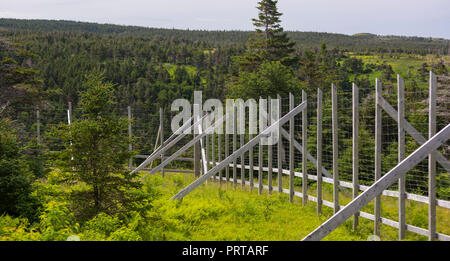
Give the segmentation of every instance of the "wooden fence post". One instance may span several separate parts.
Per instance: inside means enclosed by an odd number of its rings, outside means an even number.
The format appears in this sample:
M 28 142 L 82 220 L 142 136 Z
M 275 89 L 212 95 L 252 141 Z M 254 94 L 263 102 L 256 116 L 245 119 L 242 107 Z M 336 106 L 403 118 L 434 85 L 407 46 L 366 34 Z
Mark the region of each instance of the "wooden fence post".
M 273 140 L 269 141 L 268 150 L 268 190 L 269 194 L 272 194 L 273 187 L 272 186 L 273 163 L 272 147 L 271 143 L 272 141 Z M 271 97 L 268 98 L 267 113 L 267 125 L 270 126 L 272 121 L 272 112 L 271 101 L 272 103 Z
M 227 132 L 227 128 L 225 131 L 225 153 L 224 158 L 227 158 L 229 155 L 229 134 Z M 226 183 L 228 187 L 228 185 L 230 174 L 230 169 L 228 164 L 225 168 Z M 232 120 L 229 118 L 231 117 L 227 118 L 227 121 Z
M 70 102 L 68 102 L 68 122 L 69 128 L 70 128 L 72 121 L 72 103 Z M 72 140 L 69 141 L 70 145 L 71 147 L 72 145 Z M 71 160 L 73 160 L 73 153 L 71 156 Z
M 292 202 L 294 201 L 294 118 L 289 119 L 289 130 L 290 128 L 289 135 L 290 135 L 289 142 L 289 172 L 290 170 L 289 179 L 289 201 Z M 294 107 L 294 97 L 292 93 L 289 93 L 289 110 L 291 111 Z
M 215 144 L 215 133 L 214 131 L 211 135 L 211 160 L 212 166 L 213 168 L 216 164 L 214 163 L 216 162 L 215 159 L 215 149 L 216 151 Z M 215 181 L 216 181 L 217 176 L 215 175 L 212 177 L 214 182 Z
M 199 177 L 201 174 L 201 154 L 200 141 L 199 141 L 194 144 L 194 173 L 195 177 Z M 199 112 L 199 104 L 194 104 L 194 110 L 193 108 L 194 114 L 192 122 L 197 122 L 200 117 L 197 117 L 196 113 Z M 198 128 L 196 128 L 192 130 L 193 136 L 194 138 L 196 135 L 196 131 L 197 133 Z
M 242 130 L 242 126 L 243 124 L 244 132 L 240 134 L 240 146 L 246 145 L 245 144 L 245 108 L 241 108 L 243 109 L 240 111 L 240 128 L 238 129 Z M 246 153 L 242 154 L 240 158 L 241 164 L 241 188 L 244 189 L 245 187 L 245 154 Z M 243 122 L 241 122 L 242 119 Z
M 218 136 L 218 162 L 221 162 L 222 160 L 222 143 L 221 138 L 222 140 L 222 134 L 220 133 L 216 136 Z M 219 172 L 219 184 L 221 187 L 222 183 L 222 177 L 223 173 L 221 169 Z
M 200 144 L 200 150 L 202 162 L 202 175 L 205 175 L 208 171 L 208 161 L 206 149 L 206 141 L 208 140 L 207 133 L 206 129 L 208 129 L 208 128 L 204 129 L 203 122 L 199 122 L 198 126 L 197 124 L 199 134 L 199 138 L 198 140 Z M 205 117 L 209 117 L 206 112 L 202 111 L 201 110 L 201 114 Z M 200 121 L 200 116 L 197 116 L 198 121 Z M 175 155 L 173 154 L 170 156 L 172 157 Z M 206 180 L 206 183 L 208 183 L 208 180 Z
M 338 212 L 340 208 L 339 201 L 339 184 L 338 161 L 338 115 L 337 94 L 337 90 L 336 85 L 332 84 L 332 93 L 331 91 L 332 97 L 332 132 L 333 154 L 333 181 L 333 193 L 334 209 L 334 213 Z
M 322 93 L 321 89 L 318 89 L 317 92 L 317 163 L 316 167 L 317 173 L 317 214 L 321 216 L 322 210 L 322 156 Z
M 428 188 L 428 193 L 429 201 L 428 205 L 429 209 L 428 214 L 428 220 L 429 240 L 432 241 L 436 240 L 436 158 L 435 153 L 430 153 L 428 157 L 428 167 L 429 171 Z M 430 70 L 429 89 L 429 140 L 436 134 L 436 84 L 437 80 L 435 75 Z
M 163 109 L 164 108 L 160 107 L 160 127 L 161 129 L 160 142 L 162 148 L 164 141 L 164 125 L 163 120 L 164 122 L 163 113 Z M 161 172 L 162 177 L 164 177 L 165 173 L 164 168 L 163 169 L 162 167 Z M 165 155 L 161 154 L 161 162 L 164 161 L 164 156 Z
M 308 186 L 307 165 L 307 106 L 302 112 L 302 192 L 303 196 L 302 201 L 303 206 L 306 206 L 308 201 Z M 307 100 L 307 96 L 306 92 L 302 89 L 302 102 L 306 102 Z
M 204 142 L 205 150 L 205 158 L 207 169 L 210 169 L 210 147 L 209 136 L 210 136 L 207 132 L 204 138 L 205 144 Z M 205 128 L 202 130 L 204 131 L 207 129 Z M 207 172 L 203 173 L 206 174 L 206 173 Z M 208 115 L 207 117 L 209 117 Z
M 282 193 L 282 174 L 283 176 L 282 169 L 283 169 L 282 162 L 282 155 L 281 157 L 282 151 L 282 143 L 283 139 L 281 134 L 281 130 L 282 126 L 280 124 L 278 127 L 279 137 L 279 139 L 277 145 L 277 165 L 278 171 L 277 176 L 278 182 L 278 189 L 279 193 Z M 280 95 L 277 95 L 278 103 L 278 107 L 280 115 L 280 119 L 282 116 L 281 97 Z
M 199 142 L 196 142 L 194 145 L 194 171 L 195 177 L 199 177 L 200 176 L 201 168 L 201 164 L 200 162 L 201 158 L 200 151 L 200 146 Z M 195 134 L 194 135 L 195 137 Z
M 379 98 L 382 94 L 382 85 L 380 80 L 376 79 L 376 95 L 375 126 L 375 181 L 381 178 L 381 150 L 382 114 L 382 109 L 379 103 Z M 380 235 L 381 211 L 381 195 L 379 195 L 375 198 L 374 211 L 375 218 L 374 223 L 374 234 L 378 236 Z
M 249 150 L 249 175 L 250 189 L 249 187 L 250 192 L 253 190 L 254 186 L 254 179 L 253 175 L 254 171 L 254 163 L 253 152 L 253 148 L 252 146 Z M 252 140 L 253 138 L 253 134 L 249 133 L 249 140 Z
M 398 113 L 398 162 L 401 162 L 405 157 L 405 138 L 404 121 L 405 115 L 404 92 L 404 82 L 400 75 L 397 75 L 397 86 L 398 98 L 397 102 L 398 110 L 397 115 Z M 399 240 L 403 240 L 405 238 L 406 226 L 406 218 L 405 220 L 406 212 L 406 176 L 402 176 L 399 180 Z
M 353 196 L 354 200 L 359 194 L 359 90 L 357 85 L 354 82 L 352 85 L 352 94 L 353 98 L 352 115 L 353 116 L 352 123 L 352 170 Z M 353 230 L 357 229 L 359 222 L 359 211 L 353 215 Z
M 234 124 L 233 129 L 233 154 L 237 149 L 237 108 L 235 105 L 233 108 L 233 120 Z M 233 185 L 234 189 L 236 189 L 237 183 L 237 157 L 233 162 Z
M 128 136 L 130 140 L 131 140 L 132 136 L 132 129 L 131 118 L 132 120 L 131 111 L 131 106 L 129 106 L 127 107 L 128 125 Z M 130 157 L 129 162 L 129 169 L 131 170 L 133 166 L 133 159 L 134 158 Z M 132 145 L 131 141 L 130 141 L 128 145 L 128 148 L 131 153 L 132 150 Z
M 258 194 L 262 194 L 263 186 L 262 170 L 263 166 L 263 151 L 262 138 L 259 142 L 258 155 Z M 264 130 L 263 117 L 264 117 L 263 112 L 263 101 L 261 97 L 259 99 L 259 133 L 260 133 Z
M 68 110 L 69 114 L 68 112 L 68 116 L 69 126 L 72 122 L 72 103 L 70 102 L 68 102 Z

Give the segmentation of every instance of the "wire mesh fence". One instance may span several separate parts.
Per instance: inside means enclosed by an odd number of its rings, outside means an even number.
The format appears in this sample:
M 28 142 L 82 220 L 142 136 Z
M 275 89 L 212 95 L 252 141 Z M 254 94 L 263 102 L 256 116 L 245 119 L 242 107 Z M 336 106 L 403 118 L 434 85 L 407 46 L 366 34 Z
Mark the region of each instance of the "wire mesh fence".
M 310 177 L 308 181 L 302 181 L 302 169 L 303 159 L 301 151 L 295 146 L 294 152 L 290 154 L 289 136 L 284 136 L 280 132 L 282 146 L 280 151 L 274 146 L 255 146 L 248 152 L 237 158 L 238 170 L 237 178 L 241 178 L 239 165 L 243 162 L 247 169 L 244 173 L 244 180 L 253 180 L 254 185 L 258 183 L 259 167 L 263 167 L 262 184 L 272 185 L 275 192 L 277 185 L 278 159 L 281 158 L 282 169 L 285 177 L 289 174 L 291 158 L 295 169 L 294 188 L 296 194 L 302 196 L 303 182 L 308 182 L 308 187 L 315 187 L 317 170 L 316 166 L 311 160 L 307 160 L 307 173 Z M 364 88 L 358 88 L 359 120 L 359 151 L 358 172 L 359 184 L 366 187 L 372 185 L 375 181 L 375 110 L 376 106 L 375 87 L 371 86 Z M 353 166 L 352 91 L 337 88 L 337 117 L 338 125 L 337 130 L 338 136 L 337 145 L 339 181 L 351 184 L 353 179 Z M 409 82 L 406 82 L 405 90 L 405 119 L 426 141 L 429 137 L 428 128 L 428 89 L 416 90 L 408 86 Z M 399 163 L 398 150 L 398 124 L 396 119 L 382 108 L 381 119 L 382 124 L 381 133 L 381 175 L 386 174 Z M 333 147 L 334 141 L 332 135 L 333 126 L 332 121 L 331 88 L 327 90 L 323 89 L 322 128 L 322 165 L 329 174 L 333 175 Z M 406 192 L 410 200 L 418 200 L 414 195 L 422 196 L 419 201 L 423 203 L 428 202 L 429 180 L 428 158 L 426 158 L 406 174 Z M 317 154 L 317 93 L 308 93 L 307 120 L 307 150 L 310 158 L 315 158 Z M 440 206 L 448 206 L 450 177 L 446 168 L 438 161 L 436 176 L 436 198 L 441 201 Z M 437 100 L 437 132 L 449 123 L 449 103 L 448 94 L 444 93 L 447 98 L 441 98 Z M 397 85 L 390 83 L 382 87 L 382 96 L 397 111 Z M 409 155 L 421 145 L 410 130 L 406 133 L 405 157 Z M 294 116 L 294 138 L 297 143 L 303 145 L 302 136 L 302 114 Z M 284 96 L 281 100 L 281 115 L 285 115 L 290 109 L 289 98 Z M 244 135 L 242 139 L 238 134 L 235 149 L 244 146 L 250 139 L 250 135 Z M 448 163 L 449 157 L 449 141 L 438 149 Z M 398 182 L 389 186 L 388 191 L 397 192 L 385 194 L 398 198 Z M 366 210 L 365 218 L 373 219 L 373 209 Z M 330 202 L 334 200 L 332 194 L 324 194 L 323 199 Z M 289 190 L 289 180 L 283 179 L 283 190 Z M 302 98 L 296 94 L 294 107 L 302 102 Z M 289 133 L 289 121 L 281 127 Z M 233 148 L 233 135 L 229 134 L 230 148 Z M 251 162 L 255 169 L 251 175 L 249 170 Z M 414 228 L 421 233 L 426 234 L 425 230 L 418 228 Z M 269 176 L 269 164 L 273 167 L 271 176 Z M 397 218 L 391 213 L 389 217 L 397 222 Z M 339 200 L 340 205 L 346 205 L 345 201 Z M 269 163 L 269 150 L 271 150 L 271 162 Z M 382 222 L 389 223 L 389 219 L 384 218 Z M 347 190 L 351 192 L 351 186 L 347 185 Z M 218 149 L 214 148 L 216 159 Z M 314 192 L 308 192 L 314 199 Z M 222 158 L 227 155 L 221 154 Z
M 286 122 L 282 127 L 280 135 L 281 149 L 275 144 L 271 146 L 256 146 L 236 159 L 236 164 L 247 168 L 234 170 L 233 165 L 229 166 L 229 178 L 243 179 L 256 185 L 259 180 L 276 191 L 279 183 L 278 173 L 283 172 L 282 189 L 289 189 L 289 182 L 286 178 L 290 171 L 291 154 L 294 169 L 297 174 L 294 180 L 295 192 L 302 192 L 303 182 L 307 182 L 309 187 L 315 187 L 317 177 L 304 181 L 301 177 L 303 158 L 302 153 L 295 145 L 293 153 L 290 152 L 290 142 L 284 132 L 289 133 L 290 122 Z M 13 116 L 20 131 L 23 144 L 35 138 L 49 151 L 58 151 L 67 146 L 61 139 L 53 134 L 52 129 L 61 124 L 66 124 L 83 118 L 83 113 L 77 108 L 68 106 L 47 106 L 39 108 L 30 106 L 18 108 Z M 117 107 L 112 110 L 115 115 L 131 119 L 132 148 L 140 157 L 134 159 L 134 166 L 140 164 L 144 158 L 155 150 L 162 142 L 157 140 L 161 122 L 163 126 L 162 136 L 166 139 L 172 134 L 171 120 L 178 113 L 166 110 L 162 113 L 151 108 L 131 107 L 129 116 L 127 107 L 121 108 Z M 367 186 L 373 185 L 375 179 L 375 86 L 359 88 L 359 184 Z M 339 180 L 351 183 L 353 178 L 352 125 L 352 91 L 337 87 L 337 106 L 338 136 L 337 147 Z M 413 83 L 405 81 L 405 118 L 424 139 L 428 139 L 428 88 L 412 88 Z M 253 137 L 248 134 L 249 124 L 248 117 L 245 124 L 247 132 L 234 136 L 233 134 L 207 135 L 202 141 L 209 164 L 209 168 L 244 145 Z M 382 176 L 398 164 L 398 122 L 382 109 L 381 154 L 381 170 Z M 331 88 L 323 88 L 322 127 L 322 164 L 327 173 L 333 175 L 333 156 L 332 117 Z M 317 92 L 309 92 L 307 99 L 307 133 L 306 146 L 310 158 L 317 158 Z M 406 192 L 418 195 L 428 196 L 428 158 L 409 171 L 406 176 Z M 448 78 L 438 80 L 437 119 L 437 132 L 450 123 L 450 95 L 443 86 L 442 82 Z M 450 201 L 450 173 L 441 164 L 437 162 L 436 181 L 437 185 L 436 194 L 438 200 Z M 383 86 L 381 96 L 397 110 L 397 86 L 391 83 Z M 302 113 L 293 118 L 294 141 L 303 146 Z M 408 155 L 421 146 L 410 133 L 405 134 L 405 155 Z M 193 134 L 188 134 L 164 154 L 169 157 L 193 138 Z M 192 160 L 171 162 L 166 168 L 193 169 Z M 289 97 L 281 97 L 280 117 L 291 110 Z M 448 162 L 450 154 L 450 142 L 448 141 L 438 150 Z M 311 160 L 307 160 L 306 170 L 308 175 L 316 176 L 317 172 L 316 166 Z M 181 158 L 191 159 L 194 155 L 192 146 L 182 154 Z M 294 107 L 302 102 L 301 94 L 295 94 Z M 332 194 L 324 194 L 324 200 L 333 201 Z M 394 183 L 388 190 L 398 191 L 398 184 Z M 269 179 L 269 166 L 272 166 L 272 174 Z M 226 174 L 225 168 L 221 173 L 224 178 Z M 260 175 L 259 167 L 264 168 Z M 256 168 L 249 170 L 251 164 Z M 156 165 L 162 161 L 157 159 Z M 313 195 L 314 191 L 307 194 Z
M 39 137 L 41 143 L 50 151 L 58 151 L 65 147 L 62 141 L 52 133 L 52 129 L 61 124 L 68 124 L 70 115 L 72 122 L 82 117 L 82 112 L 75 107 L 70 111 L 68 106 L 48 106 L 40 108 L 30 106 L 18 108 L 14 117 L 22 135 L 24 141 Z M 370 185 L 374 183 L 375 149 L 375 127 L 374 120 L 375 102 L 374 87 L 359 88 L 359 121 L 360 125 L 359 142 L 359 181 L 361 185 Z M 338 160 L 339 180 L 352 182 L 352 92 L 338 88 L 337 98 L 338 116 Z M 147 155 L 154 151 L 160 144 L 156 144 L 160 122 L 160 112 L 155 110 L 131 107 L 131 128 L 133 140 L 132 147 L 138 155 Z M 428 95 L 426 90 L 410 88 L 406 81 L 405 96 L 405 118 L 423 137 L 428 138 Z M 383 110 L 382 115 L 382 174 L 386 173 L 398 163 L 398 123 Z M 331 90 L 323 88 L 323 148 L 322 165 L 328 172 L 332 174 L 333 156 Z M 428 160 L 426 159 L 408 173 L 406 179 L 406 192 L 426 196 L 428 192 Z M 317 153 L 316 143 L 317 135 L 317 93 L 308 93 L 307 122 L 307 152 L 314 157 Z M 437 199 L 450 200 L 450 173 L 438 162 L 437 167 Z M 282 149 L 279 153 L 276 145 L 271 146 L 272 156 L 271 166 L 278 169 L 278 159 L 281 158 L 282 169 L 289 170 L 289 140 L 280 133 Z M 437 100 L 437 132 L 449 122 L 450 100 L 447 93 L 441 94 L 438 84 L 438 95 L 444 96 Z M 253 156 L 250 160 L 250 152 L 237 159 L 237 164 L 249 165 L 251 159 L 254 166 L 259 166 L 259 145 L 252 148 Z M 384 85 L 383 96 L 395 109 L 397 102 L 396 85 Z M 218 135 L 213 138 L 208 134 L 209 144 L 215 146 L 208 149 L 208 158 L 216 162 L 219 158 Z M 176 112 L 164 111 L 162 119 L 164 128 L 163 137 L 168 138 L 172 133 L 170 120 L 175 116 Z M 294 117 L 294 139 L 302 145 L 302 115 Z M 421 145 L 406 132 L 406 156 Z M 302 172 L 302 152 L 295 148 L 293 155 L 295 171 Z M 225 135 L 229 135 L 229 148 L 231 153 L 233 146 L 233 134 L 222 134 L 221 141 L 220 158 L 225 159 Z M 235 147 L 239 148 L 249 141 L 249 134 L 238 134 Z M 289 111 L 289 98 L 284 96 L 281 100 L 281 116 Z M 262 167 L 268 167 L 268 146 L 262 146 Z M 128 117 L 127 108 L 114 108 L 113 113 L 121 117 Z M 450 152 L 450 142 L 438 150 L 448 160 Z M 309 175 L 316 175 L 316 166 L 308 160 L 307 169 Z M 181 155 L 186 158 L 193 157 L 193 147 Z M 194 136 L 186 135 L 178 144 L 186 144 Z M 181 146 L 174 146 L 166 152 L 166 156 L 173 154 Z M 296 106 L 302 102 L 301 94 L 294 98 Z M 181 167 L 193 167 L 191 163 L 177 163 Z M 289 121 L 281 127 L 289 132 Z M 296 185 L 301 185 L 301 178 L 295 178 Z M 276 181 L 277 172 L 273 172 L 272 181 Z M 393 184 L 390 189 L 397 190 L 399 185 Z M 248 131 L 248 117 L 245 127 Z M 248 169 L 244 175 L 249 176 Z M 137 159 L 135 165 L 141 161 Z

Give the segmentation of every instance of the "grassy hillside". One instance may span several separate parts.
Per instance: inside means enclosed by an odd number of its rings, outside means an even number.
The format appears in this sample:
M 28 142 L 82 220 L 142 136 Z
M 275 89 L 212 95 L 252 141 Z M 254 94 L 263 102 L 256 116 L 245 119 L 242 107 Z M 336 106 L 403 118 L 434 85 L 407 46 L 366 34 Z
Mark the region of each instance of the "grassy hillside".
M 189 219 L 194 216 L 198 218 L 190 229 L 190 235 L 183 240 L 300 240 L 332 215 L 332 209 L 324 206 L 322 216 L 316 216 L 316 203 L 309 201 L 307 206 L 303 207 L 300 198 L 296 198 L 294 204 L 289 203 L 288 195 L 275 192 L 270 196 L 265 190 L 262 195 L 257 195 L 257 188 L 250 193 L 248 189 L 242 190 L 239 185 L 235 191 L 232 184 L 223 185 L 221 189 L 217 183 L 210 182 L 195 190 L 180 203 L 175 203 L 176 207 L 167 212 L 176 211 Z M 356 231 L 352 231 L 352 220 L 350 219 L 323 240 L 361 240 L 365 241 L 373 232 L 373 221 L 360 218 L 360 228 Z M 151 184 L 157 184 L 163 193 L 163 198 L 169 198 L 193 180 L 192 175 L 186 175 L 176 174 L 164 179 L 158 176 L 153 176 L 147 181 Z M 427 208 L 425 204 L 408 201 L 407 206 L 407 223 L 426 228 L 427 224 Z M 397 209 L 398 203 L 396 199 L 383 196 L 382 203 L 382 216 L 392 219 L 397 220 Z M 438 217 L 438 232 L 450 234 L 450 211 L 438 207 L 437 213 Z M 381 240 L 398 240 L 398 230 L 388 226 L 382 225 Z M 347 204 L 351 199 L 351 191 L 347 190 L 340 193 L 340 205 Z M 324 190 L 324 199 L 332 200 L 332 187 L 325 183 Z M 406 240 L 427 240 L 427 238 L 413 233 L 407 232 Z M 373 204 L 369 204 L 363 211 L 373 214 Z M 315 195 L 315 186 L 311 186 L 309 193 Z M 287 189 L 288 180 L 285 176 L 284 185 Z M 295 191 L 301 191 L 301 187 L 295 187 Z
M 450 64 L 450 56 L 422 55 L 405 54 L 401 55 L 382 55 L 374 53 L 372 54 L 362 54 L 351 52 L 349 52 L 348 55 L 357 59 L 361 59 L 364 64 L 370 63 L 371 64 L 380 65 L 384 63 L 391 65 L 394 72 L 400 74 L 403 78 L 407 78 L 413 77 L 417 78 L 417 72 L 421 67 L 423 63 L 427 63 L 428 66 L 438 63 L 441 59 L 447 66 Z M 381 72 L 378 71 L 370 74 L 369 78 L 372 82 L 377 77 L 379 77 Z
M 316 204 L 311 202 L 304 208 L 297 197 L 294 204 L 289 203 L 288 195 L 278 193 L 258 195 L 256 189 L 252 192 L 238 188 L 234 190 L 231 183 L 220 188 L 217 183 L 210 182 L 199 187 L 181 201 L 168 201 L 174 194 L 194 180 L 192 174 L 167 174 L 165 179 L 158 175 L 151 176 L 145 180 L 144 191 L 135 193 L 146 193 L 149 197 L 140 204 L 141 211 L 133 211 L 124 215 L 109 215 L 102 213 L 89 220 L 81 222 L 75 220 L 64 199 L 64 194 L 83 187 L 79 185 L 70 186 L 57 184 L 56 180 L 60 178 L 58 172 L 52 172 L 47 179 L 36 182 L 33 195 L 46 203 L 38 222 L 31 223 L 27 220 L 4 216 L 0 216 L 0 240 L 66 240 L 69 235 L 77 235 L 82 240 L 210 240 L 300 240 L 332 215 L 332 209 L 325 206 L 323 216 L 316 216 Z M 373 222 L 361 218 L 359 229 L 355 232 L 351 230 L 352 223 L 350 219 L 323 240 L 356 241 L 365 241 L 373 232 Z M 426 228 L 427 205 L 411 202 L 407 203 L 407 223 Z M 438 208 L 438 232 L 450 233 L 449 210 Z M 382 216 L 396 219 L 397 201 L 391 198 L 383 198 L 382 205 L 383 211 Z M 397 229 L 382 225 L 381 240 L 397 240 Z M 428 238 L 407 232 L 406 240 L 425 240 Z M 342 205 L 350 200 L 350 191 L 340 194 Z M 330 186 L 324 186 L 324 199 L 330 199 L 332 192 Z M 370 213 L 374 206 L 368 206 L 364 210 Z M 314 193 L 314 186 L 309 193 Z M 301 189 L 296 187 L 297 192 Z

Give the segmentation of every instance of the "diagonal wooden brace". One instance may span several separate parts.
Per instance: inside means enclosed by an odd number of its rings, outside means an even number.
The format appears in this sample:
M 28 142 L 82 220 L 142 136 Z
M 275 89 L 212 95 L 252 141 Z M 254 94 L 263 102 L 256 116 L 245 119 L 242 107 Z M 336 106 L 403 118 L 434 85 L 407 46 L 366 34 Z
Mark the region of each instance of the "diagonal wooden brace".
M 403 125 L 404 123 L 404 129 L 407 133 L 411 135 L 412 138 L 420 145 L 425 144 L 426 140 L 408 121 L 404 120 Z M 379 104 L 388 114 L 390 116 L 397 122 L 398 122 L 398 115 L 397 110 L 395 110 L 380 94 L 379 96 Z M 437 151 L 433 153 L 436 155 L 436 160 L 445 168 L 447 172 L 450 172 L 450 163 L 442 154 Z
M 330 218 L 303 239 L 303 241 L 316 241 L 320 240 L 336 229 L 339 226 L 365 206 L 376 197 L 382 194 L 382 192 L 403 176 L 431 153 L 437 149 L 450 138 L 450 124 L 449 124 L 421 146 L 387 173 L 378 180 L 366 190 Z

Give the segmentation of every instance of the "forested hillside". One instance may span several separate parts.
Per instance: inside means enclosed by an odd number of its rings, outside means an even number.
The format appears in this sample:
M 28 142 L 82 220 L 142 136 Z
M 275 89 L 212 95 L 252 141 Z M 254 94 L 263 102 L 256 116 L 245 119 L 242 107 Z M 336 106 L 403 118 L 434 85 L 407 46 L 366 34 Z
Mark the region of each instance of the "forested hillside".
M 189 97 L 193 89 L 202 89 L 208 96 L 225 97 L 224 85 L 229 73 L 233 70 L 232 57 L 243 54 L 246 48 L 245 43 L 251 32 L 220 32 L 175 30 L 98 24 L 64 21 L 0 19 L 0 35 L 3 41 L 19 52 L 27 51 L 30 55 L 31 67 L 40 71 L 40 75 L 44 82 L 43 90 L 52 90 L 53 95 L 49 99 L 64 104 L 71 100 L 76 104 L 78 92 L 81 88 L 81 81 L 84 74 L 94 68 L 105 71 L 106 78 L 116 84 L 120 106 L 134 104 L 138 107 L 156 108 L 178 96 Z M 449 48 L 449 41 L 442 39 L 427 39 L 416 37 L 377 36 L 368 34 L 353 36 L 319 33 L 288 32 L 287 34 L 295 43 L 295 55 L 300 57 L 300 62 L 296 64 L 294 73 L 305 83 L 318 85 L 309 77 L 314 77 L 324 56 L 328 56 L 328 63 L 335 67 L 341 82 L 348 87 L 351 73 L 359 77 L 371 71 L 383 71 L 383 66 L 359 63 L 353 60 L 343 63 L 348 58 L 350 53 L 365 55 L 378 54 L 386 57 L 397 58 L 408 53 L 411 58 L 415 57 L 427 64 L 422 69 L 422 75 L 426 75 L 425 69 L 435 66 L 440 66 L 447 60 L 436 57 L 430 61 L 425 54 L 446 54 Z M 409 68 L 415 75 L 418 68 Z M 320 44 L 327 44 L 324 50 Z
M 3 30 L 30 30 L 34 31 L 38 30 L 47 32 L 52 31 L 85 32 L 103 34 L 126 35 L 140 37 L 153 37 L 158 36 L 168 38 L 172 37 L 195 41 L 199 40 L 218 44 L 223 43 L 245 43 L 251 36 L 252 32 L 246 31 L 221 31 L 189 30 L 171 29 L 151 28 L 135 26 L 125 26 L 109 24 L 103 24 L 58 20 L 32 20 L 10 19 L 0 18 L 0 28 Z M 376 35 L 368 33 L 362 33 L 353 35 L 349 35 L 330 33 L 310 32 L 288 31 L 288 36 L 295 41 L 299 46 L 306 47 L 317 47 L 325 40 L 330 47 L 337 47 L 344 48 L 348 50 L 359 51 L 396 52 L 430 54 L 439 54 L 444 55 L 448 54 L 450 46 L 449 39 L 420 37 L 398 36 L 389 35 L 389 36 Z
M 373 184 L 375 77 L 383 83 L 383 95 L 391 104 L 396 104 L 397 73 L 405 80 L 406 119 L 422 133 L 427 133 L 428 76 L 431 69 L 438 77 L 438 129 L 450 121 L 449 106 L 450 85 L 448 73 L 450 41 L 445 39 L 393 36 L 381 36 L 363 33 L 351 36 L 347 35 L 311 32 L 285 32 L 280 25 L 280 13 L 276 12 L 275 1 L 262 0 L 263 4 L 272 4 L 272 17 L 263 14 L 254 19 L 255 31 L 211 31 L 163 29 L 67 21 L 0 19 L 0 191 L 2 195 L 0 213 L 0 240 L 64 240 L 69 235 L 78 233 L 85 240 L 171 240 L 196 238 L 207 239 L 253 239 L 250 235 L 214 237 L 218 231 L 203 236 L 198 228 L 220 219 L 224 224 L 230 221 L 218 217 L 224 213 L 243 222 L 250 218 L 248 213 L 225 211 L 223 206 L 215 208 L 208 198 L 212 194 L 219 199 L 236 200 L 222 191 L 196 195 L 204 201 L 179 209 L 176 204 L 166 206 L 161 203 L 184 184 L 186 178 L 176 176 L 168 180 L 175 187 L 161 188 L 163 181 L 156 178 L 136 183 L 138 175 L 128 176 L 128 158 L 134 154 L 148 154 L 153 150 L 159 123 L 159 107 L 163 108 L 165 116 L 165 137 L 169 136 L 171 102 L 179 98 L 193 99 L 194 90 L 202 90 L 204 98 L 255 98 L 282 95 L 284 110 L 288 104 L 287 96 L 290 91 L 300 100 L 302 90 L 308 94 L 308 149 L 312 155 L 316 154 L 315 104 L 317 89 L 322 89 L 324 96 L 324 167 L 331 170 L 331 83 L 336 84 L 339 94 L 339 159 L 341 180 L 351 180 L 351 98 L 352 82 L 360 87 L 361 121 L 361 184 Z M 397 141 L 396 122 L 383 114 L 383 174 L 397 164 Z M 426 194 L 427 164 L 421 164 L 407 175 L 408 193 Z M 247 210 L 262 221 L 274 219 L 272 208 L 281 200 L 271 199 L 258 204 L 250 194 Z M 449 174 L 437 166 L 438 199 L 450 200 Z M 128 139 L 126 112 L 128 105 L 132 111 L 133 137 Z M 406 155 L 418 147 L 410 136 L 406 138 Z M 37 109 L 41 114 L 40 137 L 36 135 Z M 418 222 L 425 222 L 423 207 L 417 208 Z M 74 110 L 70 128 L 67 122 L 69 103 Z M 439 149 L 444 156 L 450 155 L 450 145 Z M 298 239 L 287 233 L 276 239 Z M 395 203 L 389 202 L 390 214 L 396 211 Z M 448 221 L 439 230 L 448 233 Z M 362 239 L 360 233 L 344 239 Z M 299 159 L 294 166 L 301 170 L 301 163 Z M 133 143 L 133 151 L 128 151 L 128 143 Z M 391 230 L 386 238 L 396 238 Z M 302 182 L 296 178 L 296 186 Z M 198 209 L 206 211 L 198 215 Z

